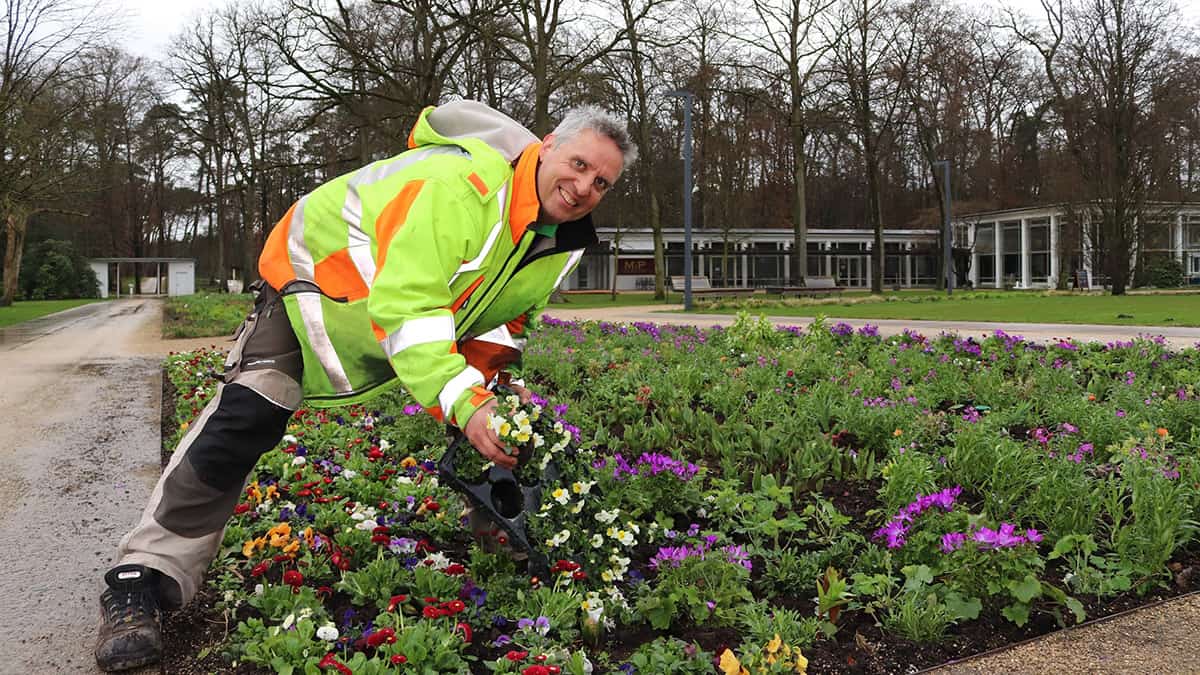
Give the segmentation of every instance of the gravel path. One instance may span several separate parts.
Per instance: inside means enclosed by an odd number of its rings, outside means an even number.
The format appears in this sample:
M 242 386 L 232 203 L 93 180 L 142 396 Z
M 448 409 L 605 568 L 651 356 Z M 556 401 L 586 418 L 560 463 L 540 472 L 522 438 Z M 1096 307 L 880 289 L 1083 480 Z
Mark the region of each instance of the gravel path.
M 1172 674 L 1200 673 L 1200 595 L 1192 594 L 1081 626 L 1059 632 L 994 653 L 976 657 L 929 671 L 938 675 L 989 675 L 995 673 L 1057 673 L 1117 674 L 1136 673 Z
M 103 573 L 112 564 L 118 538 L 134 524 L 159 474 L 160 356 L 147 354 L 147 347 L 159 343 L 162 304 L 149 299 L 90 304 L 45 319 L 0 331 L 0 442 L 0 502 L 6 506 L 0 510 L 0 614 L 5 636 L 0 641 L 0 673 L 95 673 L 92 651 Z
M 843 321 L 857 328 L 867 324 L 877 326 L 883 335 L 899 334 L 907 328 L 932 336 L 944 331 L 957 333 L 962 336 L 983 336 L 992 334 L 997 329 L 1035 341 L 1046 342 L 1056 338 L 1071 337 L 1085 342 L 1092 341 L 1107 342 L 1132 339 L 1140 335 L 1160 335 L 1176 349 L 1192 346 L 1200 342 L 1200 327 L 1118 326 L 1106 325 L 925 321 L 908 320 L 843 318 L 827 317 L 827 323 Z M 620 322 L 648 321 L 659 323 L 694 325 L 703 327 L 731 325 L 736 319 L 735 315 L 691 313 L 680 312 L 680 305 L 655 305 L 609 308 L 574 308 L 568 303 L 551 305 L 546 311 L 547 315 L 560 319 L 585 320 L 602 320 Z M 787 316 L 767 317 L 776 325 L 808 327 L 814 317 Z M 828 311 L 837 311 L 835 306 Z

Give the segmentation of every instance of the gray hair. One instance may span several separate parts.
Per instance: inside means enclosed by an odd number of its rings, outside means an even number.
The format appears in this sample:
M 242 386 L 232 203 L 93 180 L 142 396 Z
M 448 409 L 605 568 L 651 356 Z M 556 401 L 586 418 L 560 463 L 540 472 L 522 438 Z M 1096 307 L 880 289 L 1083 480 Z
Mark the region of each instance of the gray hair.
M 568 111 L 553 132 L 556 142 L 567 142 L 575 138 L 581 130 L 589 129 L 613 141 L 621 152 L 623 160 L 622 171 L 632 165 L 638 157 L 638 149 L 631 139 L 624 123 L 618 116 L 595 105 L 582 105 Z

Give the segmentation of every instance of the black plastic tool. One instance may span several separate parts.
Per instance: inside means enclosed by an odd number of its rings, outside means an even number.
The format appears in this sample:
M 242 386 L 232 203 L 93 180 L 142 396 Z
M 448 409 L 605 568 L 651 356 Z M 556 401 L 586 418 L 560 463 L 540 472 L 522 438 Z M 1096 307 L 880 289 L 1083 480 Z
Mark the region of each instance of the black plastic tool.
M 480 511 L 507 533 L 511 544 L 528 554 L 528 571 L 533 576 L 547 579 L 549 572 L 548 556 L 530 542 L 526 528 L 528 514 L 537 512 L 541 504 L 541 496 L 545 487 L 558 484 L 562 472 L 555 461 L 550 461 L 536 483 L 522 483 L 512 471 L 493 464 L 480 476 L 459 476 L 456 461 L 461 454 L 478 452 L 465 436 L 459 433 L 437 464 L 441 480 L 466 497 L 472 506 Z

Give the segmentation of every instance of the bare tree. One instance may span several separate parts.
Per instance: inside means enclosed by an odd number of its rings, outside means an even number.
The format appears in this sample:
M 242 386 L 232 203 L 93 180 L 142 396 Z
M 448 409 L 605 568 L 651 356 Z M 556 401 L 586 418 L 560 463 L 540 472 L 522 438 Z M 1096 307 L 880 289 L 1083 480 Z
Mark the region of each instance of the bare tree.
M 30 215 L 51 208 L 62 195 L 61 187 L 68 181 L 83 150 L 70 143 L 66 133 L 59 134 L 79 110 L 82 102 L 63 95 L 62 90 L 79 75 L 73 70 L 80 56 L 96 39 L 101 26 L 106 25 L 97 10 L 69 0 L 6 0 L 2 19 L 4 48 L 0 56 L 0 213 L 6 233 L 3 288 L 0 306 L 11 306 L 18 286 L 20 265 Z
M 871 287 L 872 293 L 881 293 L 886 259 L 883 240 L 882 188 L 880 176 L 880 162 L 908 110 L 894 74 L 907 69 L 912 56 L 912 45 L 900 44 L 894 24 L 895 14 L 888 0 L 845 0 L 840 7 L 839 23 L 841 34 L 833 51 L 835 67 L 848 107 L 842 119 L 852 131 L 862 160 L 866 186 L 865 224 L 874 231 Z
M 785 89 L 788 95 L 788 123 L 791 133 L 793 199 L 792 203 L 793 253 L 790 261 L 792 278 L 801 285 L 807 275 L 807 233 L 808 229 L 806 179 L 808 162 L 805 151 L 811 125 L 814 76 L 823 65 L 823 58 L 840 37 L 838 27 L 832 25 L 825 31 L 818 30 L 819 22 L 825 19 L 837 0 L 786 0 L 781 3 L 765 0 L 753 0 L 754 12 L 765 33 L 762 37 L 743 39 L 770 55 L 772 61 L 766 76 Z
M 1195 85 L 1181 80 L 1184 62 L 1171 46 L 1178 42 L 1178 17 L 1176 8 L 1161 0 L 1042 0 L 1044 24 L 1037 27 L 1010 13 L 1009 27 L 1039 54 L 1051 91 L 1051 99 L 1098 225 L 1096 246 L 1103 251 L 1103 267 L 1113 295 L 1124 295 L 1131 278 L 1133 250 L 1137 242 L 1138 222 L 1155 217 L 1150 202 L 1163 178 L 1158 163 L 1160 129 L 1151 112 L 1174 88 Z

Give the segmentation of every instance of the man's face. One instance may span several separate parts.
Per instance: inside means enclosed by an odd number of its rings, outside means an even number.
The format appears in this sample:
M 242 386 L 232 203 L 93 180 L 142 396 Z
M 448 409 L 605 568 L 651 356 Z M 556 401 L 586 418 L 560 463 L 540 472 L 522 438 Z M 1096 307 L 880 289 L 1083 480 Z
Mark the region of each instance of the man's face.
M 623 165 L 622 154 L 614 141 L 589 129 L 583 129 L 567 142 L 558 142 L 553 133 L 545 137 L 539 156 L 540 163 L 537 174 L 537 190 L 541 208 L 540 220 L 547 223 L 561 223 L 576 220 L 591 212 L 619 176 Z

